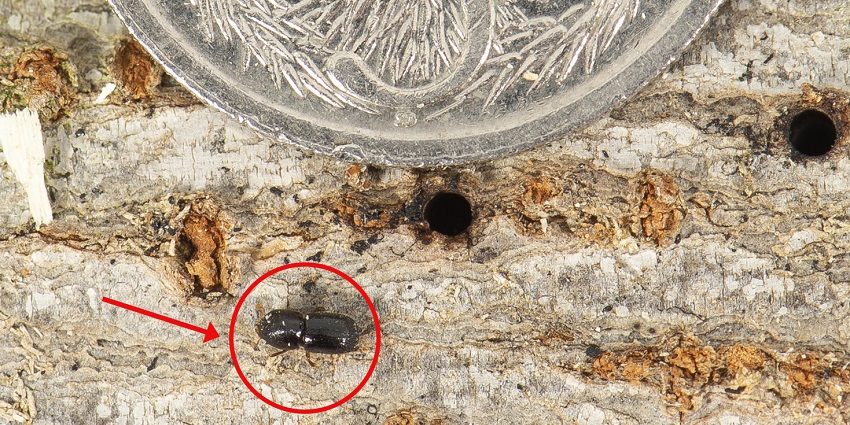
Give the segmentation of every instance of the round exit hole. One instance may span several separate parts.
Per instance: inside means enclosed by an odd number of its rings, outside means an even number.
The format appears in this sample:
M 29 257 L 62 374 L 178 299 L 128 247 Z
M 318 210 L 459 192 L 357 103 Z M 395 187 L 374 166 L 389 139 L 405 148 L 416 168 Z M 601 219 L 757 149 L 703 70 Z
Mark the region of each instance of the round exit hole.
M 794 150 L 805 156 L 821 156 L 830 152 L 837 143 L 838 133 L 835 122 L 830 116 L 816 109 L 809 109 L 801 112 L 794 117 L 789 126 L 789 142 Z
M 471 224 L 472 220 L 472 208 L 470 202 L 462 195 L 452 192 L 439 192 L 432 197 L 427 203 L 424 210 L 424 217 L 431 230 L 447 236 L 455 236 L 460 234 L 467 230 Z

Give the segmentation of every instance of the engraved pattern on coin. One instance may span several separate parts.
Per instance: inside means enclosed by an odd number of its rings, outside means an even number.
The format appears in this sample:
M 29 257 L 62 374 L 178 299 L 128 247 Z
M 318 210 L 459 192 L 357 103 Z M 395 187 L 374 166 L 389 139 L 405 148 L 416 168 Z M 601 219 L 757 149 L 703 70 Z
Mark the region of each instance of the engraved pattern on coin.
M 245 52 L 245 69 L 256 63 L 267 70 L 278 87 L 287 87 L 299 98 L 313 97 L 334 108 L 352 108 L 371 114 L 379 114 L 387 107 L 397 115 L 399 108 L 439 105 L 423 118 L 429 120 L 457 107 L 472 97 L 484 112 L 510 95 L 546 95 L 576 73 L 590 74 L 614 41 L 640 13 L 640 0 L 568 0 L 562 1 L 522 0 L 304 0 L 297 2 L 282 0 L 189 0 L 196 11 L 200 26 L 209 42 L 222 40 Z M 480 89 L 485 95 L 469 96 Z
M 109 0 L 128 28 L 176 79 L 209 103 L 263 133 L 310 150 L 366 163 L 422 167 L 441 166 L 495 157 L 554 140 L 600 116 L 646 84 L 672 62 L 718 10 L 723 0 L 383 0 Z

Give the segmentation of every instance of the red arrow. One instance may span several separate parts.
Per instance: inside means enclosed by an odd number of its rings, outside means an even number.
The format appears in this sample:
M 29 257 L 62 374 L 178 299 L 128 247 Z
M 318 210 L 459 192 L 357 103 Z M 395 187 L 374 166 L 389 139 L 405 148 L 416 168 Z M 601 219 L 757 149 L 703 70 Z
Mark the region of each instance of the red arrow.
M 210 321 L 206 329 L 171 318 L 131 305 L 109 298 L 103 296 L 102 301 L 134 312 L 160 320 L 172 324 L 200 333 L 204 334 L 205 336 L 203 343 L 210 341 L 219 337 L 219 334 Z

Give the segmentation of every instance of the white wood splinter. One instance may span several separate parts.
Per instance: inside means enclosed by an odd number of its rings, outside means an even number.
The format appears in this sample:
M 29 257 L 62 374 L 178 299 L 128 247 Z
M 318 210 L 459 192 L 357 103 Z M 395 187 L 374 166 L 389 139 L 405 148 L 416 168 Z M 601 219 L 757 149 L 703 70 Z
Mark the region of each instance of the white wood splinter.
M 44 224 L 49 224 L 53 219 L 52 212 L 44 180 L 44 167 L 45 155 L 40 121 L 36 113 L 27 108 L 11 113 L 0 114 L 0 141 L 6 161 L 18 180 L 24 187 L 28 197 L 29 208 L 37 228 Z

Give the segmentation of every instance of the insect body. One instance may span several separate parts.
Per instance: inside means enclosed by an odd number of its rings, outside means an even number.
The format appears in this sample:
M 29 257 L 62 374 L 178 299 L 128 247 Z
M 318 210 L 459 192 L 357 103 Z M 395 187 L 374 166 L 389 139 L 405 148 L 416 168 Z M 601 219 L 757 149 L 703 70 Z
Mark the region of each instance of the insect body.
M 353 319 L 343 314 L 321 312 L 304 315 L 298 312 L 290 310 L 277 309 L 269 312 L 257 323 L 256 332 L 267 344 L 285 351 L 291 350 L 303 346 L 307 352 L 330 354 L 339 354 L 353 351 L 358 343 L 359 336 Z

